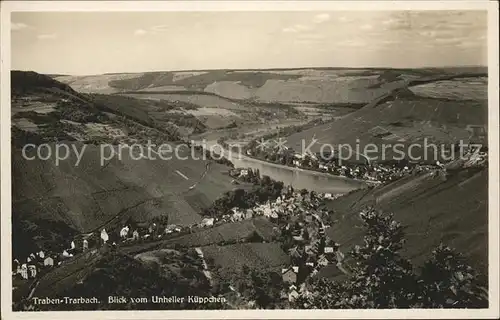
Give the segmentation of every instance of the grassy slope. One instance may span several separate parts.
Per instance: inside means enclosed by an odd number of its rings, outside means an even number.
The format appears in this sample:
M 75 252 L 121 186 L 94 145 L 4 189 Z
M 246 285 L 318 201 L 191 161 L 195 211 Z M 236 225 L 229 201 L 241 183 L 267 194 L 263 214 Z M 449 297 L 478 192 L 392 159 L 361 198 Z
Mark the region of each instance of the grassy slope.
M 208 246 L 202 248 L 204 255 L 208 258 L 213 260 L 213 264 L 222 266 L 231 269 L 235 272 L 239 271 L 245 265 L 252 267 L 275 269 L 278 271 L 278 267 L 288 264 L 290 261 L 289 257 L 281 248 L 279 243 L 243 243 L 224 246 Z
M 186 87 L 192 89 L 204 89 L 207 85 L 217 81 L 241 81 L 242 84 L 251 87 L 262 87 L 268 79 L 275 79 L 284 80 L 298 78 L 294 75 L 285 75 L 268 73 L 256 72 L 231 73 L 224 70 L 214 70 L 204 73 L 180 79 L 174 81 L 173 77 L 175 72 L 157 72 L 147 73 L 138 78 L 110 81 L 109 86 L 125 90 L 138 90 L 150 87 L 157 87 L 171 85 L 177 85 Z
M 104 226 L 113 227 L 130 217 L 139 221 L 144 221 L 154 216 L 168 214 L 173 224 L 189 224 L 202 220 L 197 212 L 208 206 L 223 193 L 234 188 L 228 175 L 224 174 L 230 167 L 214 163 L 208 165 L 208 161 L 192 159 L 190 150 L 183 148 L 180 153 L 181 157 L 186 156 L 188 160 L 175 159 L 169 160 L 133 160 L 128 150 L 124 148 L 122 159 L 115 158 L 104 166 L 100 165 L 100 148 L 94 145 L 87 145 L 81 163 L 75 167 L 76 157 L 74 153 L 66 160 L 56 165 L 54 155 L 48 161 L 36 160 L 27 160 L 22 157 L 20 149 L 12 148 L 13 210 L 15 223 L 16 249 L 30 247 L 25 250 L 33 250 L 26 240 L 37 236 L 36 242 L 45 248 L 48 241 L 57 244 L 61 240 L 59 234 L 71 235 L 75 233 L 88 232 Z M 141 113 L 134 112 L 130 102 L 121 110 L 119 104 L 109 105 L 109 101 L 104 99 L 95 104 L 93 99 L 84 94 L 77 93 L 68 86 L 42 75 L 35 73 L 12 72 L 13 95 L 17 97 L 39 97 L 42 106 L 44 99 L 57 100 L 66 99 L 82 101 L 72 106 L 92 113 L 97 104 L 99 110 L 105 109 L 109 114 L 126 114 L 132 123 L 144 123 L 143 128 L 148 129 L 147 120 Z M 17 129 L 14 136 L 13 147 L 19 147 L 28 141 Z M 53 116 L 40 117 L 40 121 L 46 121 L 47 128 L 53 128 L 58 119 Z M 82 142 L 70 142 L 58 137 L 59 141 L 82 150 Z M 189 190 L 196 182 L 200 182 L 195 189 Z M 179 175 L 177 171 L 187 176 L 188 180 Z M 139 154 L 135 150 L 134 157 Z M 42 136 L 45 131 L 39 132 Z M 203 175 L 208 168 L 207 174 Z
M 165 160 L 133 160 L 128 151 L 122 151 L 122 160 L 115 158 L 101 168 L 100 161 L 100 150 L 98 146 L 87 145 L 80 166 L 74 166 L 76 159 L 74 155 L 56 166 L 53 159 L 46 161 L 36 160 L 28 161 L 23 159 L 20 153 L 15 153 L 13 160 L 13 201 L 15 214 L 30 215 L 35 219 L 62 220 L 81 232 L 88 232 L 107 224 L 115 224 L 131 216 L 140 221 L 159 215 L 169 214 L 172 223 L 187 224 L 202 220 L 197 213 L 200 209 L 209 205 L 221 194 L 233 188 L 230 177 L 221 173 L 227 168 L 218 164 L 211 164 L 209 171 L 197 188 L 188 190 L 204 174 L 206 161 L 189 159 L 184 161 L 179 159 Z M 179 175 L 176 170 L 187 176 L 189 181 Z M 181 156 L 188 156 L 187 152 Z
M 404 251 L 405 255 L 417 264 L 421 264 L 430 254 L 432 250 L 441 242 L 451 246 L 467 256 L 474 265 L 486 274 L 488 262 L 488 171 L 484 169 L 478 172 L 466 171 L 456 173 L 444 180 L 440 178 L 426 175 L 415 177 L 410 177 L 397 181 L 379 189 L 355 191 L 345 196 L 330 202 L 328 207 L 335 211 L 332 219 L 337 220 L 327 232 L 330 237 L 341 244 L 341 250 L 345 251 L 362 242 L 363 231 L 358 214 L 363 207 L 373 206 L 386 212 L 393 212 L 395 219 L 406 226 L 407 240 Z
M 165 240 L 152 243 L 139 244 L 126 247 L 123 250 L 131 254 L 147 251 L 160 248 L 167 248 L 176 246 L 187 247 L 201 247 L 230 242 L 237 242 L 245 240 L 256 232 L 265 240 L 270 241 L 271 239 L 272 229 L 274 225 L 264 218 L 254 218 L 256 219 L 247 220 L 231 223 L 224 224 L 190 234 L 187 234 Z
M 361 153 L 367 143 L 373 143 L 378 145 L 402 142 L 406 145 L 427 138 L 431 141 L 447 143 L 454 143 L 461 139 L 467 140 L 471 132 L 466 130 L 466 125 L 487 125 L 487 100 L 464 100 L 458 101 L 420 97 L 404 90 L 394 95 L 385 95 L 373 101 L 362 108 L 334 122 L 318 126 L 292 135 L 287 138 L 288 145 L 299 150 L 303 139 L 308 146 L 314 136 L 318 141 L 311 150 L 318 152 L 322 144 L 330 144 L 334 146 L 338 144 L 347 144 L 356 147 L 356 139 L 360 140 L 360 147 Z M 395 136 L 384 137 L 377 135 L 385 131 Z M 416 149 L 415 154 L 420 150 Z
M 275 111 L 269 109 L 271 102 L 294 103 L 300 101 L 306 103 L 310 102 L 319 106 L 330 104 L 339 104 L 367 103 L 396 89 L 409 85 L 413 86 L 460 77 L 476 77 L 487 73 L 482 68 L 470 67 L 455 68 L 391 69 L 371 68 L 360 69 L 324 68 L 317 68 L 278 70 L 210 70 L 179 78 L 177 72 L 155 72 L 140 74 L 132 78 L 128 74 L 124 79 L 108 81 L 111 87 L 138 98 L 163 99 L 173 102 L 177 100 L 194 104 L 204 107 L 214 107 L 236 111 L 237 115 L 209 114 L 192 112 L 194 116 L 207 127 L 213 129 L 222 128 L 233 122 L 243 125 L 240 120 L 251 121 L 267 118 L 261 110 Z M 374 138 L 366 135 L 375 126 L 381 125 L 399 135 L 403 130 L 399 123 L 412 127 L 413 136 L 427 135 L 446 140 L 453 140 L 469 133 L 460 126 L 465 122 L 476 124 L 474 117 L 471 122 L 469 109 L 475 109 L 475 103 L 461 102 L 459 106 L 454 106 L 452 102 L 436 99 L 406 98 L 394 107 L 387 103 L 381 103 L 376 111 L 363 108 L 337 125 L 338 130 L 331 130 L 326 127 L 308 131 L 301 135 L 293 136 L 289 139 L 292 146 L 298 146 L 301 138 L 305 135 L 310 139 L 314 133 L 335 138 L 326 138 L 325 143 L 353 143 L 356 137 L 371 143 Z M 249 92 L 240 97 L 234 96 L 232 88 L 225 97 L 211 92 L 205 92 L 210 85 L 229 83 Z M 456 117 L 457 108 L 467 109 L 461 113 L 458 125 L 453 120 L 439 119 L 428 129 L 425 121 L 433 121 L 441 116 L 442 111 Z M 142 92 L 137 90 L 160 88 L 164 86 L 175 87 L 186 91 Z M 358 122 L 359 133 L 349 133 L 354 118 L 359 118 L 368 123 Z M 286 114 L 286 118 L 300 116 L 297 114 Z M 388 113 L 393 121 L 384 121 Z M 441 124 L 450 124 L 448 128 L 440 128 Z M 429 112 L 435 112 L 438 114 L 430 117 Z M 392 126 L 391 123 L 398 123 L 398 127 Z M 273 119 L 281 118 L 278 113 Z M 407 140 L 415 138 L 408 135 Z M 426 109 L 420 114 L 420 108 Z
M 381 75 L 384 80 L 396 80 L 400 74 L 406 74 L 414 76 L 431 76 L 444 73 L 453 74 L 468 72 L 486 72 L 484 67 L 475 67 L 439 68 L 405 69 L 371 68 L 354 69 L 350 68 L 338 68 L 313 67 L 309 68 L 275 69 L 248 70 L 250 69 L 228 70 L 223 69 L 217 70 L 201 70 L 167 71 L 150 72 L 133 74 L 123 73 L 73 77 L 53 75 L 57 80 L 74 85 L 79 90 L 86 90 L 93 86 L 98 89 L 103 90 L 107 93 L 121 91 L 131 91 L 166 86 L 179 86 L 195 90 L 201 90 L 211 83 L 224 81 L 240 81 L 242 85 L 253 88 L 262 87 L 267 80 L 292 80 L 300 77 L 300 72 L 310 70 L 337 72 L 347 76 L 362 76 Z M 190 71 L 195 75 L 173 80 L 176 74 Z

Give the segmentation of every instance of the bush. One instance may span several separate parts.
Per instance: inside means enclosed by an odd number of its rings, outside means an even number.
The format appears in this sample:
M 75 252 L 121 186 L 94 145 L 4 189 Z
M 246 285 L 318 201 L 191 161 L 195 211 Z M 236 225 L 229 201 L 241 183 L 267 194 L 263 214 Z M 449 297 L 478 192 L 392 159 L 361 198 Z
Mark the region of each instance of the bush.
M 424 305 L 429 308 L 488 308 L 487 292 L 481 284 L 486 282 L 486 279 L 482 280 L 480 275 L 468 264 L 464 257 L 448 247 L 441 245 L 433 252 L 432 258 L 426 262 L 422 269 L 421 279 L 424 285 L 423 290 Z
M 314 280 L 310 283 L 311 291 L 310 296 L 302 296 L 294 303 L 294 307 L 301 308 L 359 308 L 363 309 L 370 308 L 484 308 L 488 306 L 488 299 L 483 286 L 486 282 L 472 268 L 463 257 L 450 248 L 441 245 L 433 252 L 432 256 L 417 273 L 410 262 L 402 257 L 398 252 L 403 248 L 404 240 L 404 233 L 403 226 L 393 220 L 392 215 L 384 215 L 371 209 L 360 213 L 366 229 L 363 246 L 356 246 L 349 256 L 350 262 L 348 266 L 342 266 L 350 274 L 348 280 L 343 282 L 336 282 L 324 279 Z

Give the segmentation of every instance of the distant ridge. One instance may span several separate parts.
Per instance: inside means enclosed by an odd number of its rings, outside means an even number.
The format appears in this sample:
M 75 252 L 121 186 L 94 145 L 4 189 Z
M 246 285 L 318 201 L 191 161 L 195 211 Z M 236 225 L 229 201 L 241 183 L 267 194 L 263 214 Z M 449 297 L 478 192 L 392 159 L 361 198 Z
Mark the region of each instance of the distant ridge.
M 387 70 L 400 71 L 407 71 L 411 70 L 414 71 L 425 70 L 442 71 L 458 69 L 476 69 L 476 72 L 487 73 L 489 67 L 485 66 L 466 65 L 462 66 L 445 66 L 443 67 L 435 66 L 412 68 L 388 67 L 365 67 L 361 66 L 351 67 L 302 67 L 286 68 L 282 67 L 276 68 L 255 68 L 219 69 L 215 68 L 211 69 L 189 69 L 167 70 L 132 71 L 112 72 L 100 73 L 81 75 L 76 76 L 85 76 L 108 75 L 131 74 L 174 72 L 200 72 L 223 71 L 225 72 L 230 71 L 269 71 L 306 70 L 310 69 L 319 70 L 356 70 L 364 69 L 374 71 L 383 71 Z M 73 74 L 45 74 L 52 77 L 65 76 L 70 76 Z

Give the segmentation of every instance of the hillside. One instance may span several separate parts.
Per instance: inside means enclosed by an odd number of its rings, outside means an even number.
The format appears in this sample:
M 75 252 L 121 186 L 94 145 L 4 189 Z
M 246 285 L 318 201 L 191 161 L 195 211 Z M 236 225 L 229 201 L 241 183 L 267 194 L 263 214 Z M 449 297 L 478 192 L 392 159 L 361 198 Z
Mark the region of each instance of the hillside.
M 118 93 L 131 92 L 146 93 L 151 96 L 161 93 L 165 94 L 185 91 L 215 94 L 222 97 L 239 100 L 249 100 L 263 102 L 293 103 L 298 102 L 327 103 L 366 103 L 377 96 L 387 92 L 392 86 L 384 84 L 380 77 L 387 70 L 353 69 L 286 69 L 284 70 L 226 70 L 153 72 L 138 74 L 134 77 L 130 74 L 121 75 L 122 79 L 116 79 L 107 75 L 87 77 L 56 77 L 56 79 L 70 85 L 79 92 L 91 93 Z M 400 72 L 413 73 L 409 70 L 404 70 Z M 102 85 L 107 81 L 108 86 Z
M 224 97 L 241 100 L 250 99 L 264 101 L 286 102 L 307 101 L 319 103 L 324 102 L 366 102 L 388 90 L 368 90 L 372 89 L 382 89 L 385 83 L 403 80 L 447 74 L 454 75 L 464 73 L 485 73 L 484 68 L 448 68 L 444 69 L 430 68 L 423 69 L 337 68 L 301 68 L 297 69 L 228 70 L 201 70 L 179 71 L 164 71 L 133 74 L 109 74 L 89 76 L 60 76 L 55 79 L 70 85 L 79 92 L 110 93 L 129 91 L 179 91 L 183 90 L 215 93 Z
M 393 90 L 411 86 L 420 98 L 435 98 L 424 102 L 434 109 L 442 100 L 459 99 L 480 101 L 485 99 L 484 83 L 486 72 L 483 68 L 470 68 L 385 69 L 321 68 L 247 70 L 204 70 L 151 72 L 135 74 L 122 74 L 66 77 L 55 77 L 80 92 L 91 93 L 110 93 L 147 100 L 149 105 L 162 101 L 180 105 L 179 113 L 194 117 L 207 129 L 209 135 L 211 131 L 235 127 L 239 129 L 225 134 L 241 139 L 246 135 L 260 136 L 255 132 L 259 130 L 269 131 L 290 121 L 299 124 L 318 119 L 329 120 L 342 117 L 379 98 L 391 94 Z M 385 124 L 380 115 L 367 114 L 361 110 L 352 118 L 347 118 L 343 123 L 349 123 L 355 118 L 359 118 L 389 127 L 385 129 L 398 134 L 398 124 L 409 119 L 398 119 Z M 438 124 L 432 124 L 433 128 L 429 132 L 417 124 L 410 131 L 424 130 L 426 135 L 447 135 L 454 138 L 457 134 L 453 128 L 441 130 Z M 330 132 L 326 127 L 310 132 L 332 136 L 346 131 L 344 127 L 340 126 L 338 132 Z M 478 80 L 482 82 L 475 86 L 474 93 L 470 92 L 470 82 L 459 84 L 461 77 L 474 81 Z M 149 117 L 158 118 L 156 111 L 147 110 Z M 470 93 L 466 98 L 461 90 L 465 87 Z M 373 127 L 360 126 L 361 131 L 365 132 Z M 386 106 L 380 106 L 379 111 L 387 113 Z M 404 109 L 411 109 L 413 100 L 409 100 L 409 108 Z M 453 93 L 441 94 L 444 90 L 449 91 Z M 224 134 L 216 134 L 215 140 Z M 432 120 L 424 117 L 423 122 Z M 339 141 L 344 141 L 341 134 Z M 402 116 L 412 117 L 412 114 Z M 389 124 L 396 123 L 395 127 Z M 183 108 L 187 105 L 193 107 Z
M 447 81 L 447 86 L 442 85 L 442 77 L 436 77 L 436 81 L 427 80 L 410 82 L 410 87 L 397 89 L 374 100 L 363 107 L 333 122 L 321 125 L 292 135 L 287 137 L 288 145 L 297 150 L 301 150 L 302 140 L 308 146 L 314 137 L 318 141 L 310 150 L 314 152 L 319 152 L 322 145 L 327 143 L 335 148 L 340 144 L 348 144 L 354 149 L 359 138 L 359 146 L 362 154 L 366 145 L 371 143 L 380 147 L 382 144 L 390 145 L 401 144 L 405 146 L 404 150 L 408 150 L 409 145 L 417 142 L 423 146 L 424 138 L 430 143 L 441 143 L 450 145 L 464 139 L 464 142 L 487 143 L 486 137 L 471 136 L 474 127 L 487 131 L 487 85 L 482 77 L 466 78 L 456 78 Z M 414 158 L 422 156 L 424 151 L 423 147 L 414 149 Z M 395 154 L 390 147 L 386 152 L 386 160 L 390 160 Z M 378 153 L 372 154 L 382 161 L 382 152 L 380 148 Z M 450 93 L 449 87 L 455 88 L 456 94 Z M 436 157 L 429 157 L 427 161 L 435 161 Z M 430 149 L 429 155 L 435 155 Z M 421 83 L 427 83 L 422 88 Z M 472 87 L 468 82 L 473 82 Z
M 224 246 L 226 244 L 241 242 L 246 240 L 256 235 L 266 241 L 271 241 L 274 224 L 270 223 L 268 219 L 262 218 L 254 219 L 222 224 L 211 228 L 199 230 L 196 232 L 174 237 L 156 242 L 151 243 L 131 245 L 122 250 L 130 254 L 135 254 L 163 248 L 169 248 L 180 247 L 184 248 L 203 247 L 214 245 Z
M 394 214 L 394 219 L 405 226 L 406 242 L 402 254 L 417 266 L 421 265 L 441 242 L 462 253 L 485 275 L 488 268 L 488 168 L 454 168 L 413 171 L 397 181 L 352 191 L 335 199 L 312 192 L 290 193 L 290 200 L 275 199 L 282 191 L 283 183 L 268 178 L 232 180 L 227 163 L 202 158 L 199 151 L 177 147 L 188 138 L 234 133 L 236 141 L 250 131 L 268 133 L 291 123 L 318 120 L 286 137 L 288 147 L 300 150 L 303 143 L 318 139 L 311 151 L 319 151 L 322 144 L 345 144 L 356 145 L 401 143 L 407 147 L 426 138 L 431 142 L 452 144 L 460 140 L 483 142 L 485 137 L 471 136 L 471 128 L 487 128 L 487 81 L 482 71 L 455 69 L 325 69 L 265 70 L 214 70 L 99 75 L 86 77 L 50 76 L 13 71 L 12 76 L 12 196 L 13 258 L 25 259 L 29 253 L 42 250 L 64 262 L 43 271 L 35 281 L 26 281 L 15 292 L 15 309 L 24 309 L 18 298 L 47 296 L 96 297 L 104 301 L 110 296 L 132 297 L 210 295 L 224 292 L 243 297 L 254 290 L 252 285 L 245 294 L 234 280 L 250 278 L 259 291 L 274 292 L 278 297 L 283 284 L 280 272 L 282 268 L 301 264 L 298 247 L 316 241 L 322 246 L 332 246 L 322 231 L 346 253 L 363 242 L 364 230 L 358 213 L 368 207 Z M 101 304 L 98 309 L 228 308 L 234 305 L 154 304 L 150 301 L 134 304 Z M 52 151 L 64 145 L 70 151 L 67 159 L 40 159 L 33 148 L 23 157 L 21 149 L 26 143 L 45 144 Z M 239 222 L 241 215 L 228 211 L 235 206 L 246 209 L 258 202 L 263 205 L 273 195 L 260 215 L 269 210 L 278 216 L 259 216 L 255 213 Z M 345 278 L 342 269 L 333 260 L 311 278 Z M 144 146 L 148 140 L 174 148 L 178 154 L 167 160 L 161 159 L 159 153 Z M 141 235 L 118 241 L 118 231 L 126 224 Z M 74 238 L 78 247 L 73 258 L 62 257 L 61 253 Z M 104 227 L 111 237 L 106 245 L 97 245 L 99 232 Z M 88 236 L 90 247 L 81 253 L 81 239 Z M 122 147 L 133 143 L 142 144 L 143 150 Z M 203 218 L 214 217 L 207 226 L 199 225 Z M 310 258 L 315 265 L 320 263 L 319 253 Z M 234 192 L 220 197 L 234 188 L 253 192 Z M 318 121 L 325 115 L 336 120 L 330 122 Z M 83 305 L 79 308 L 96 309 L 95 305 Z M 395 152 L 389 150 L 385 158 L 391 159 Z M 265 277 L 255 276 L 255 270 L 260 270 Z M 260 162 L 264 174 L 266 162 Z M 254 186 L 242 180 L 258 182 Z
M 76 96 L 81 98 L 77 92 L 68 85 L 54 79 L 48 76 L 42 75 L 32 71 L 21 71 L 13 70 L 11 73 L 11 92 L 13 96 L 21 95 L 26 94 L 43 91 L 56 93 L 57 91 L 61 91 L 66 94 Z
M 219 196 L 235 187 L 226 173 L 230 168 L 206 159 L 186 148 L 178 149 L 179 159 L 172 154 L 171 160 L 162 160 L 157 153 L 149 153 L 151 159 L 141 158 L 141 150 L 124 149 L 101 165 L 101 156 L 109 157 L 111 148 L 100 150 L 99 143 L 121 143 L 140 142 L 145 143 L 149 140 L 158 145 L 168 143 L 174 151 L 178 137 L 145 118 L 132 107 L 134 102 L 126 98 L 129 104 L 123 105 L 102 97 L 96 98 L 81 94 L 76 94 L 68 87 L 42 75 L 13 72 L 13 94 L 12 169 L 12 183 L 14 232 L 13 247 L 15 255 L 23 256 L 39 248 L 49 248 L 59 251 L 65 244 L 61 240 L 76 234 L 91 232 L 103 227 L 114 229 L 129 219 L 140 222 L 149 221 L 152 217 L 167 215 L 170 223 L 187 225 L 202 220 L 198 212 L 212 204 Z M 36 157 L 36 149 L 28 149 L 27 155 L 36 159 L 28 160 L 22 156 L 21 149 L 27 143 L 47 143 L 54 153 L 46 161 Z M 55 149 L 59 144 L 64 144 L 70 152 L 67 158 L 56 164 Z M 24 76 L 37 81 L 22 82 Z M 144 145 L 143 156 L 149 156 Z M 81 153 L 80 162 L 74 150 Z
M 351 249 L 362 240 L 363 231 L 358 213 L 365 207 L 370 206 L 388 213 L 394 213 L 394 219 L 406 226 L 406 242 L 403 254 L 418 265 L 423 263 L 429 256 L 432 250 L 442 242 L 464 254 L 475 267 L 487 275 L 488 257 L 488 170 L 470 169 L 451 173 L 445 178 L 428 174 L 417 176 L 411 176 L 382 187 L 369 190 L 358 190 L 330 202 L 327 207 L 335 212 L 332 217 L 333 224 L 327 231 L 328 236 L 341 245 L 340 249 L 345 252 Z
M 64 263 L 63 267 L 57 268 L 43 276 L 33 290 L 33 296 L 38 297 L 50 296 L 51 298 L 68 297 L 74 298 L 83 297 L 95 297 L 100 301 L 99 310 L 120 310 L 141 309 L 145 310 L 166 309 L 174 309 L 221 308 L 225 307 L 217 304 L 201 306 L 193 303 L 189 303 L 185 300 L 181 303 L 152 303 L 151 296 L 210 296 L 210 287 L 208 281 L 202 271 L 201 262 L 194 252 L 169 251 L 157 256 L 155 261 L 148 260 L 141 256 L 132 257 L 111 249 L 101 248 L 100 250 L 92 251 Z M 82 310 L 95 310 L 96 306 L 92 304 L 83 304 L 73 305 L 64 303 L 56 306 L 46 305 L 35 305 L 35 310 L 43 311 Z M 109 303 L 108 296 L 123 296 L 127 298 L 126 304 Z M 146 298 L 147 301 L 136 303 L 132 302 L 130 298 Z M 13 307 L 22 310 L 22 302 Z

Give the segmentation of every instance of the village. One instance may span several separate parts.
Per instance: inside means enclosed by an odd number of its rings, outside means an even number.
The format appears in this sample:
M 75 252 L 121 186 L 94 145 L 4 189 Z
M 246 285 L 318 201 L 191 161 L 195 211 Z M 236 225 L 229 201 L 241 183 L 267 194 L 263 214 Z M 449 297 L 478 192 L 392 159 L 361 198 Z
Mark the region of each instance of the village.
M 114 231 L 110 231 L 103 228 L 98 232 L 90 233 L 76 236 L 62 252 L 50 252 L 42 250 L 36 253 L 32 253 L 24 259 L 15 259 L 13 265 L 13 277 L 19 280 L 36 280 L 49 270 L 63 264 L 77 255 L 100 246 L 115 246 L 156 241 L 183 234 L 196 232 L 196 230 L 215 227 L 225 223 L 230 223 L 261 216 L 267 218 L 276 225 L 274 238 L 283 244 L 283 249 L 290 254 L 291 264 L 282 269 L 283 280 L 290 284 L 291 298 L 295 295 L 296 286 L 302 282 L 307 276 L 316 274 L 320 268 L 336 261 L 336 251 L 335 246 L 325 235 L 325 229 L 329 227 L 323 223 L 323 218 L 328 216 L 329 212 L 318 209 L 322 199 L 333 199 L 340 195 L 308 193 L 304 190 L 295 191 L 291 186 L 282 190 L 281 194 L 276 200 L 263 203 L 249 209 L 232 208 L 228 213 L 218 216 L 205 218 L 199 223 L 186 226 L 168 224 L 166 219 L 157 219 L 149 223 L 135 224 L 126 225 Z M 238 179 L 244 181 L 252 169 L 232 169 L 231 174 Z M 208 267 L 204 264 L 204 274 L 209 274 Z M 199 258 L 204 260 L 202 253 Z
M 287 284 L 288 290 L 283 292 L 283 298 L 291 302 L 300 296 L 308 294 L 305 280 L 309 277 L 318 274 L 321 269 L 332 264 L 342 273 L 348 275 L 348 270 L 342 265 L 343 255 L 339 250 L 339 246 L 326 236 L 325 231 L 329 226 L 325 221 L 331 221 L 332 212 L 320 208 L 324 200 L 332 200 L 342 195 L 338 194 L 309 192 L 305 190 L 295 190 L 289 186 L 282 189 L 281 194 L 274 200 L 270 200 L 247 209 L 235 207 L 222 214 L 204 218 L 200 223 L 185 226 L 168 224 L 168 219 L 162 217 L 146 223 L 131 223 L 112 231 L 103 228 L 98 232 L 79 235 L 69 242 L 67 248 L 58 253 L 41 250 L 30 254 L 25 259 L 15 258 L 13 264 L 13 277 L 18 280 L 36 280 L 49 270 L 62 264 L 77 255 L 95 247 L 126 245 L 163 240 L 170 237 L 195 232 L 200 229 L 211 228 L 224 224 L 260 217 L 265 217 L 275 224 L 275 240 L 281 243 L 283 250 L 289 254 L 291 264 L 281 269 L 282 281 Z M 335 172 L 348 172 L 352 175 L 381 183 L 424 171 L 429 171 L 433 174 L 446 171 L 447 165 L 439 163 L 433 166 L 427 165 L 413 165 L 410 170 L 408 165 L 403 167 L 375 165 L 365 166 L 359 165 L 352 167 L 343 166 L 339 167 L 331 166 L 318 162 L 318 169 L 325 169 Z M 235 183 L 251 181 L 251 177 L 260 174 L 246 168 L 231 169 L 229 173 L 233 178 Z M 483 166 L 487 160 L 487 153 L 475 153 L 470 149 L 468 160 L 463 161 L 462 166 Z M 210 275 L 207 265 L 203 262 L 205 275 Z M 310 157 L 303 157 L 302 160 L 312 161 Z M 201 260 L 204 261 L 203 254 L 199 254 Z
M 414 175 L 424 171 L 441 170 L 445 169 L 447 164 L 437 160 L 433 162 L 421 162 L 404 160 L 379 162 L 375 161 L 370 161 L 364 157 L 362 161 L 341 161 L 333 156 L 310 152 L 302 153 L 295 152 L 292 148 L 288 148 L 280 145 L 277 141 L 275 144 L 269 143 L 265 146 L 250 143 L 246 150 L 247 156 L 262 160 L 307 170 L 311 170 L 331 174 L 337 176 L 360 180 L 373 185 L 383 184 L 395 181 L 409 175 Z M 461 160 L 465 162 L 463 167 L 472 166 L 485 166 L 488 158 L 487 148 L 472 144 L 466 144 L 461 151 L 463 156 Z M 458 150 L 459 144 L 453 147 Z M 453 154 L 459 155 L 458 151 Z M 448 162 L 455 162 L 455 159 Z

